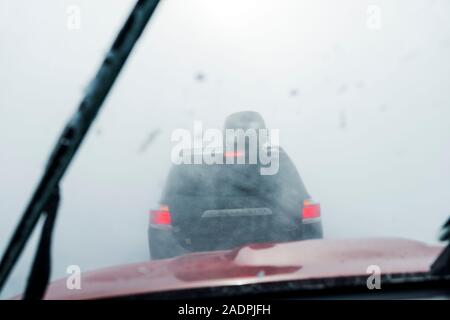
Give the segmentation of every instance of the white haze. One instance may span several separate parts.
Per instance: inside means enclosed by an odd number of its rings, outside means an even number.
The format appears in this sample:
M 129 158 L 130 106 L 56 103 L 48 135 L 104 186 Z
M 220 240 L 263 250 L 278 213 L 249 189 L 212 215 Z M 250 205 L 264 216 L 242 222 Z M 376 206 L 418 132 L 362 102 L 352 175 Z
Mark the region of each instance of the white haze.
M 171 133 L 176 128 L 192 129 L 193 120 L 203 121 L 204 126 L 220 128 L 227 114 L 242 110 L 255 110 L 263 115 L 269 127 L 280 129 L 280 142 L 295 163 L 310 193 L 321 203 L 326 238 L 405 237 L 435 244 L 438 229 L 450 213 L 450 27 L 448 20 L 450 4 L 447 0 L 346 1 L 252 0 L 164 0 L 128 62 L 62 183 L 62 198 L 53 245 L 53 279 L 64 277 L 67 265 L 78 264 L 83 271 L 113 265 L 148 260 L 147 232 L 147 210 L 157 204 L 170 165 Z M 50 151 L 65 122 L 75 109 L 88 83 L 135 1 L 122 0 L 22 1 L 0 0 L 0 253 L 4 250 L 42 172 Z M 22 291 L 37 238 L 36 233 L 1 296 L 5 298 Z M 66 29 L 67 6 L 73 4 L 81 7 L 81 30 Z M 381 10 L 381 30 L 366 28 L 368 5 L 378 5 Z M 151 132 L 155 132 L 153 141 L 143 148 Z

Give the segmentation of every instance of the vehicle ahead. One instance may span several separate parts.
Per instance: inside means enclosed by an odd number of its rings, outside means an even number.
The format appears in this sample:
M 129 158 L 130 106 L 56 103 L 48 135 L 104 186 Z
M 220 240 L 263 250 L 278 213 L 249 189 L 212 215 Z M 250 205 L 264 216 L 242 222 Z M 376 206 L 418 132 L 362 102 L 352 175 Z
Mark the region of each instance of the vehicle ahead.
M 322 230 L 320 206 L 311 199 L 291 161 L 281 148 L 276 149 L 280 169 L 274 175 L 260 175 L 261 164 L 186 164 L 174 165 L 170 172 L 160 207 L 149 212 L 148 238 L 151 259 L 167 258 L 190 252 L 230 249 L 250 243 L 293 241 L 318 238 L 322 238 Z M 246 154 L 237 152 L 225 153 L 221 154 L 225 158 L 232 157 L 236 159 Z
M 270 243 L 245 246 L 231 250 L 199 253 L 192 253 L 174 258 L 113 267 L 81 274 L 82 290 L 72 290 L 66 286 L 67 279 L 60 279 L 50 284 L 46 292 L 45 299 L 94 299 L 115 298 L 150 299 L 173 298 L 214 298 L 261 295 L 265 297 L 313 298 L 423 298 L 430 299 L 450 297 L 449 286 L 450 278 L 444 278 L 432 275 L 429 271 L 433 262 L 442 250 L 442 246 L 430 246 L 417 241 L 395 238 L 368 238 L 366 239 L 321 239 L 281 243 Z M 367 284 L 369 276 L 374 274 L 379 270 L 381 290 L 374 290 Z M 374 266 L 379 269 L 373 271 L 369 266 Z

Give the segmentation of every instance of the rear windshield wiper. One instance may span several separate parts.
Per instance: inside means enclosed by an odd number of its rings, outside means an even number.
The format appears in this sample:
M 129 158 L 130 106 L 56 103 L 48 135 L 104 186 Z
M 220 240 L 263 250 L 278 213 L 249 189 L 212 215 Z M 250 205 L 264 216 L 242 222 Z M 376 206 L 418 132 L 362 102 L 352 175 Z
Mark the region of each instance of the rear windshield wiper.
M 141 35 L 158 4 L 160 0 L 139 0 L 136 4 L 116 38 L 99 69 L 95 77 L 90 84 L 78 108 L 65 127 L 52 152 L 42 177 L 9 243 L 0 263 L 0 293 L 4 285 L 26 244 L 40 217 L 44 215 L 45 221 L 24 295 L 24 299 L 40 299 L 44 296 L 50 273 L 50 253 L 51 237 L 60 197 L 60 182 L 115 81 L 135 44 Z

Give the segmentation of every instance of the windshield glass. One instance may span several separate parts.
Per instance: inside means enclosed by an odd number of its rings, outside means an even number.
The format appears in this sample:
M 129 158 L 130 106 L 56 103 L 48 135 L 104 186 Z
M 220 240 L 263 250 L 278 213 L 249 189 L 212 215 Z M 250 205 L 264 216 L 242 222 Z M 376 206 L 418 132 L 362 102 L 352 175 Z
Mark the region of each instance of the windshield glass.
M 78 266 L 82 271 L 206 251 L 226 250 L 252 243 L 276 243 L 317 239 L 406 238 L 436 245 L 438 230 L 449 214 L 450 164 L 450 61 L 449 2 L 444 0 L 347 1 L 169 0 L 160 3 L 62 182 L 62 199 L 54 235 L 52 280 L 67 276 L 69 266 Z M 0 1 L 0 88 L 0 174 L 1 180 L 0 253 L 4 249 L 45 165 L 49 152 L 135 2 L 130 0 L 62 1 L 55 3 Z M 1 297 L 22 292 L 38 238 L 35 232 Z

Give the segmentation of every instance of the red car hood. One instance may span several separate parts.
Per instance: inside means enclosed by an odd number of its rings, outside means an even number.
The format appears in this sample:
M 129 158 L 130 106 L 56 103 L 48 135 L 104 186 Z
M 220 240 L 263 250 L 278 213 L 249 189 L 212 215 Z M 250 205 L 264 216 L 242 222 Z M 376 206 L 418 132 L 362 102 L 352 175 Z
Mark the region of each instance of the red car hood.
M 382 274 L 426 272 L 431 264 L 441 251 L 443 247 L 427 245 L 416 241 L 401 239 L 373 239 L 343 240 L 312 240 L 286 243 L 249 245 L 234 250 L 192 254 L 170 259 L 146 262 L 109 268 L 81 274 L 81 290 L 69 290 L 66 285 L 66 278 L 50 283 L 45 299 L 86 299 L 112 297 L 202 287 L 239 285 L 255 283 L 333 277 L 366 275 L 367 267 L 374 264 L 380 267 Z

